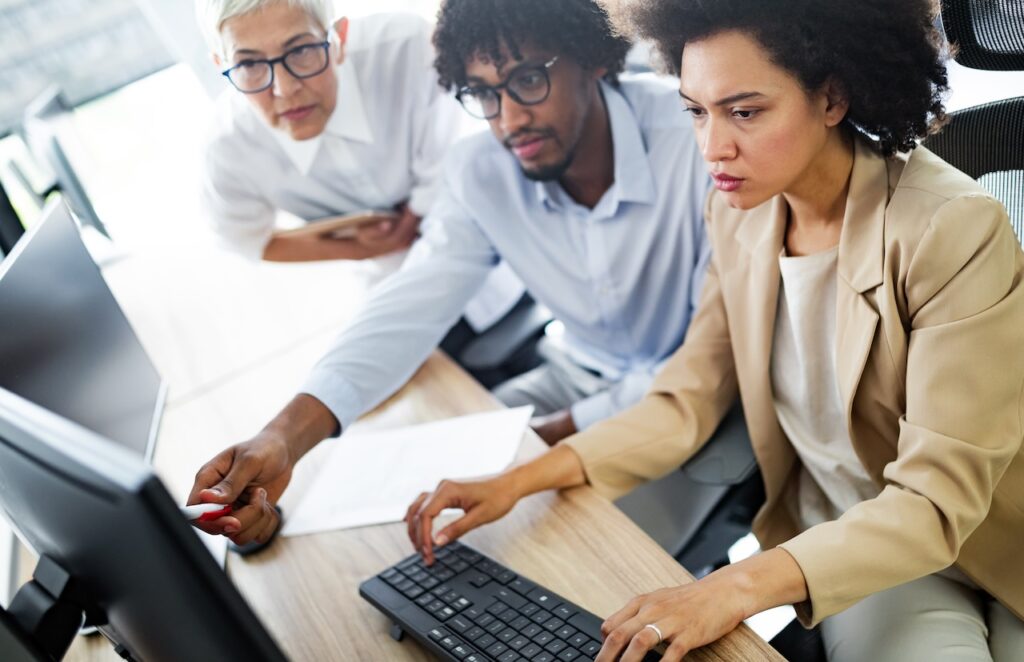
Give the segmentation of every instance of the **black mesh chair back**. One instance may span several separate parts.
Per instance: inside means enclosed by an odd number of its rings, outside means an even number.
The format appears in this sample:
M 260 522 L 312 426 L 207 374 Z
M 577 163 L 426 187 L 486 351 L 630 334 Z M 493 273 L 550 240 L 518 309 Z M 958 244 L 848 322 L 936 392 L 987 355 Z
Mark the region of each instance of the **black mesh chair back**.
M 975 179 L 1006 207 L 1018 238 L 1024 243 L 1024 97 L 1017 97 L 970 108 L 951 114 L 949 122 L 940 133 L 928 138 L 923 144 L 942 158 Z M 1024 0 L 942 0 L 941 10 L 943 26 L 957 62 L 968 67 L 987 70 L 1024 70 Z
M 1024 70 L 1024 3 L 1020 0 L 943 0 L 941 10 L 943 28 L 949 42 L 955 45 L 957 62 L 969 68 L 998 71 Z
M 970 108 L 950 115 L 950 121 L 941 132 L 926 139 L 925 146 L 949 163 L 975 179 L 1006 207 L 1018 238 L 1024 243 L 1024 97 L 1017 97 Z

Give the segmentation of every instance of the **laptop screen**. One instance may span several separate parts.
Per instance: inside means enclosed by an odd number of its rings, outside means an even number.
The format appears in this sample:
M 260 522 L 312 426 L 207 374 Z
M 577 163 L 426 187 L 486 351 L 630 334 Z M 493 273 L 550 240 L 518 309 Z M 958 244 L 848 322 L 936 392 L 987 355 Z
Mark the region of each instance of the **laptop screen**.
M 49 205 L 41 221 L 24 236 L 0 266 L 0 386 L 136 452 L 140 458 L 150 459 L 165 388 L 162 380 L 109 289 L 101 273 L 82 242 L 79 228 L 64 203 Z

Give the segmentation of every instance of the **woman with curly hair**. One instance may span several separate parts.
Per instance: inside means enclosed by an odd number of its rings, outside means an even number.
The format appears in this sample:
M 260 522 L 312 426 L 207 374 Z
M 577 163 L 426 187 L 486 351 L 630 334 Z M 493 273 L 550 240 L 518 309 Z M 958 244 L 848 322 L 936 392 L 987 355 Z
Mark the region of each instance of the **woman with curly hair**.
M 505 514 L 519 498 L 540 490 L 590 484 L 611 498 L 675 469 L 702 448 L 738 394 L 742 400 L 767 499 L 753 525 L 764 552 L 689 584 L 638 597 L 606 621 L 604 646 L 597 660 L 638 660 L 664 640 L 669 661 L 728 633 L 744 619 L 775 606 L 793 603 L 804 626 L 819 624 L 831 660 L 1024 660 L 1024 573 L 1018 557 L 1024 537 L 1024 258 L 1002 207 L 976 183 L 915 143 L 941 122 L 947 79 L 929 0 L 637 0 L 618 10 L 638 36 L 652 40 L 680 77 L 680 95 L 716 186 L 705 209 L 714 256 L 696 317 L 685 341 L 642 402 L 617 417 L 570 438 L 542 457 L 489 480 L 446 483 L 414 504 L 407 517 L 413 542 L 429 559 L 433 547 Z M 431 521 L 444 507 L 457 504 L 467 513 L 432 537 Z

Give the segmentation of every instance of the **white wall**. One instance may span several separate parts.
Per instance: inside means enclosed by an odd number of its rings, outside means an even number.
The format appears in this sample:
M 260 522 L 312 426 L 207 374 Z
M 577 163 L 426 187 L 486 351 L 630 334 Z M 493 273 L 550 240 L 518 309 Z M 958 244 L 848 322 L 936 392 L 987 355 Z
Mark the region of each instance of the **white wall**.
M 172 54 L 181 61 L 188 64 L 206 92 L 212 98 L 216 98 L 228 83 L 216 70 L 210 58 L 210 54 L 196 22 L 193 0 L 134 0 Z

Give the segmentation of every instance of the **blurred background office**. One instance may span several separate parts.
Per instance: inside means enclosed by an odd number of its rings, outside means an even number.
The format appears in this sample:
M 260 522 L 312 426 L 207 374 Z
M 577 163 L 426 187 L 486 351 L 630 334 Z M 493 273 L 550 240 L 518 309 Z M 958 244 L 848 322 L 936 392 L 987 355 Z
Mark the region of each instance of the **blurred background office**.
M 343 275 L 358 266 L 344 263 L 296 265 L 242 262 L 217 249 L 200 207 L 198 173 L 204 136 L 214 99 L 229 86 L 213 66 L 196 24 L 190 0 L 0 0 L 0 255 L 8 250 L 21 227 L 30 227 L 38 219 L 44 199 L 56 189 L 87 200 L 94 220 L 87 239 L 102 266 L 129 259 L 143 263 L 130 288 L 114 288 L 116 296 L 149 300 L 153 317 L 141 342 L 175 342 L 174 335 L 202 333 L 160 312 L 162 302 L 187 300 L 193 311 L 220 332 L 240 339 L 228 352 L 196 356 L 193 365 L 157 365 L 171 387 L 171 401 L 191 398 L 245 366 L 266 359 L 268 348 L 286 348 L 289 343 L 339 325 L 362 296 L 345 288 Z M 1024 72 L 976 72 L 951 63 L 951 111 L 998 99 L 1024 95 Z M 336 14 L 354 17 L 376 12 L 409 11 L 433 19 L 440 0 L 335 0 Z M 0 518 L 0 604 L 7 604 L 13 579 L 6 576 L 14 548 Z M 29 109 L 41 116 L 59 145 L 59 157 L 46 145 L 31 144 L 36 131 L 24 121 Z M 641 68 L 647 58 L 641 47 L 632 60 Z M 749 539 L 741 552 L 751 552 Z

